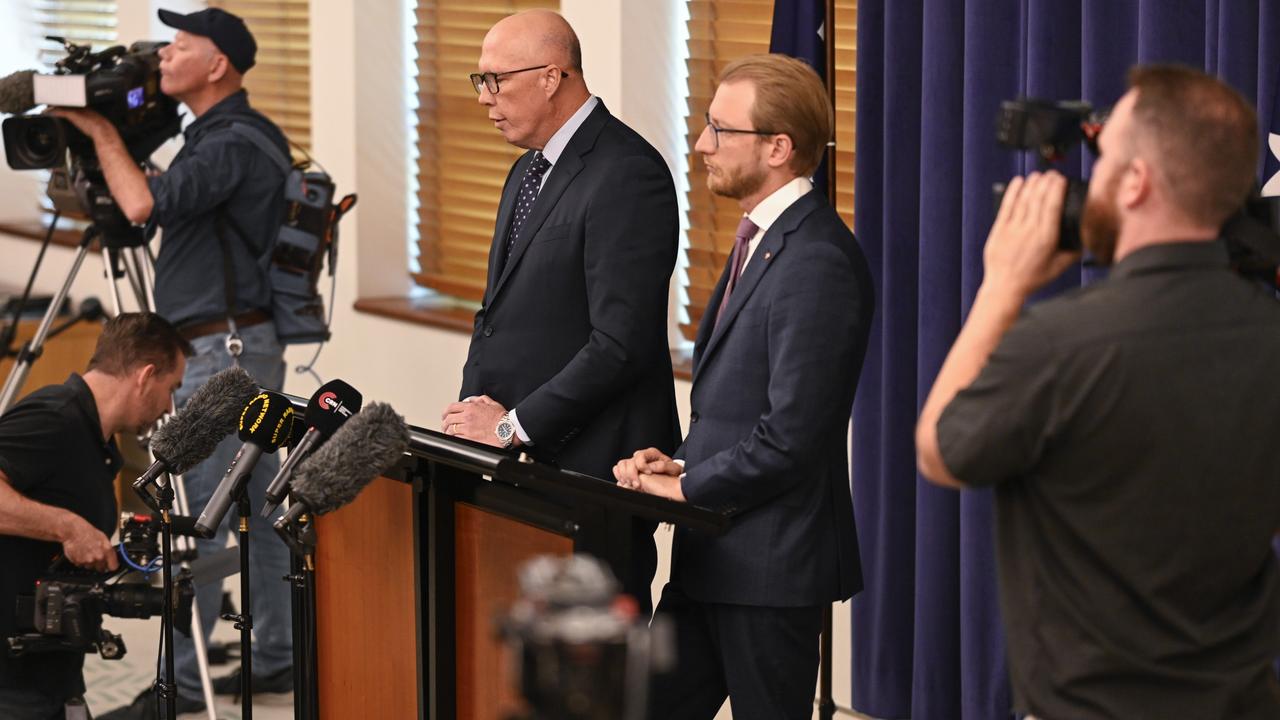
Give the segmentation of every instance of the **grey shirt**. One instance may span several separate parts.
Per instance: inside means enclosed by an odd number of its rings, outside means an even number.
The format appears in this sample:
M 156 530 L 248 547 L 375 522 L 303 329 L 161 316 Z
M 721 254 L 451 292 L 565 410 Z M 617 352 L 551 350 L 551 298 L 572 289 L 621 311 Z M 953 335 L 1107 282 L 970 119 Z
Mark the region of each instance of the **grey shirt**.
M 184 131 L 185 143 L 165 173 L 147 180 L 155 203 L 150 221 L 164 230 L 156 265 L 156 311 L 178 326 L 224 317 L 228 314 L 223 278 L 224 259 L 215 227 L 218 209 L 224 210 L 226 241 L 230 249 L 235 284 L 234 295 L 237 313 L 255 309 L 269 311 L 272 297 L 266 275 L 267 252 L 283 220 L 283 177 L 278 167 L 246 138 L 231 129 L 231 122 L 250 124 L 267 134 L 288 157 L 288 146 L 282 133 L 271 121 L 250 108 L 244 90 L 227 97 L 191 123 Z
M 1137 251 L 1114 266 L 1109 279 L 1030 308 L 1002 340 L 975 382 L 948 405 L 938 423 L 939 446 L 948 469 L 966 484 L 995 486 L 1001 596 L 1016 709 L 1048 719 L 1153 718 L 1280 718 L 1280 694 L 1270 662 L 1280 654 L 1280 576 L 1271 543 L 1280 522 L 1280 301 L 1227 269 L 1227 252 L 1219 242 L 1161 244 Z

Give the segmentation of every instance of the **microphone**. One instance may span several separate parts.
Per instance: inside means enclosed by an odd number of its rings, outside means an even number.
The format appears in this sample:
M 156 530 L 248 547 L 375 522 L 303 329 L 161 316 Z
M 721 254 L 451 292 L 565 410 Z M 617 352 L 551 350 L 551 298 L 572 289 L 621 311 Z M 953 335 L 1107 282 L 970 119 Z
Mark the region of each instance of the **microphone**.
M 182 409 L 153 434 L 149 447 L 157 459 L 133 485 L 139 490 L 154 482 L 164 472 L 182 473 L 211 455 L 220 441 L 235 429 L 237 419 L 245 406 L 258 392 L 256 384 L 243 368 L 233 367 L 217 373 L 195 392 Z
M 244 408 L 239 421 L 238 435 L 244 443 L 232 462 L 220 483 L 196 521 L 195 529 L 202 537 L 211 538 L 224 518 L 232 502 L 242 490 L 257 462 L 263 453 L 273 453 L 287 442 L 292 425 L 294 412 L 291 402 L 279 393 L 263 391 L 251 400 Z
M 321 386 L 309 400 L 305 415 L 306 430 L 298 444 L 292 449 L 276 475 L 269 484 L 265 493 L 266 500 L 261 512 L 261 517 L 268 518 L 277 509 L 289 491 L 290 480 L 299 462 L 337 430 L 350 418 L 361 410 L 363 399 L 362 394 L 344 381 L 335 379 Z
M 31 70 L 22 70 L 8 75 L 0 79 L 0 113 L 13 114 L 20 114 L 32 109 L 38 104 L 34 101 L 33 76 L 39 71 Z
M 388 404 L 375 402 L 335 432 L 330 440 L 299 465 L 293 485 L 290 508 L 273 524 L 278 532 L 283 532 L 303 514 L 324 515 L 348 504 L 374 479 L 394 466 L 409 448 L 409 432 L 403 418 Z

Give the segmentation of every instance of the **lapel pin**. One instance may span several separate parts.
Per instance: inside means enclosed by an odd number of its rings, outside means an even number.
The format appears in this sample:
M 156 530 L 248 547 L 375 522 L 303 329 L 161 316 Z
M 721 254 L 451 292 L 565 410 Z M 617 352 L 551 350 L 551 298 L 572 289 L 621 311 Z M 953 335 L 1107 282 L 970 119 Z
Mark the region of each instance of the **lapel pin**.
M 771 251 L 766 251 L 764 258 L 766 261 L 770 259 L 771 259 L 772 255 Z

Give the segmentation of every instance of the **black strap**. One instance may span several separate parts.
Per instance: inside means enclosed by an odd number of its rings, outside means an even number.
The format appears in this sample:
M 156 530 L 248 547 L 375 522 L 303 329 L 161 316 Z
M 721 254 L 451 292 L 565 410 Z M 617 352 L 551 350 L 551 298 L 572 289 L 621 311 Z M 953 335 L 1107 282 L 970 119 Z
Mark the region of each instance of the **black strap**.
M 233 319 L 235 312 L 235 288 L 233 262 L 230 247 L 226 239 L 225 224 L 230 222 L 235 233 L 252 253 L 252 247 L 243 231 L 235 221 L 226 211 L 226 203 L 215 208 L 215 229 L 222 251 L 224 275 L 224 295 L 229 323 Z M 291 162 L 267 137 L 263 131 L 245 122 L 232 121 L 228 126 L 229 130 L 249 140 L 272 161 L 283 174 L 282 182 L 287 179 L 293 167 Z

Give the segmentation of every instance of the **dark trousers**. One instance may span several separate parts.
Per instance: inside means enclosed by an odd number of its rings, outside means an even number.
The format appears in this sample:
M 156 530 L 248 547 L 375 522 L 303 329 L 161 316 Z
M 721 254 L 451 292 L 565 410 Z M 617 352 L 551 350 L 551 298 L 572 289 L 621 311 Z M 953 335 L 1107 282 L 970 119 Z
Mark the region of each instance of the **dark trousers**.
M 7 720 L 63 720 L 66 716 L 65 704 L 69 698 L 57 696 L 50 696 L 35 690 L 25 690 L 0 688 L 0 718 Z M 86 707 L 86 717 L 92 717 L 88 713 Z
M 728 696 L 735 720 L 776 720 L 785 719 L 808 720 L 812 717 L 818 666 L 822 606 L 790 608 L 759 607 L 695 602 L 669 583 L 664 589 L 654 620 L 673 624 L 676 655 L 675 670 L 654 677 L 649 697 L 649 717 L 653 720 L 708 720 L 714 717 Z

